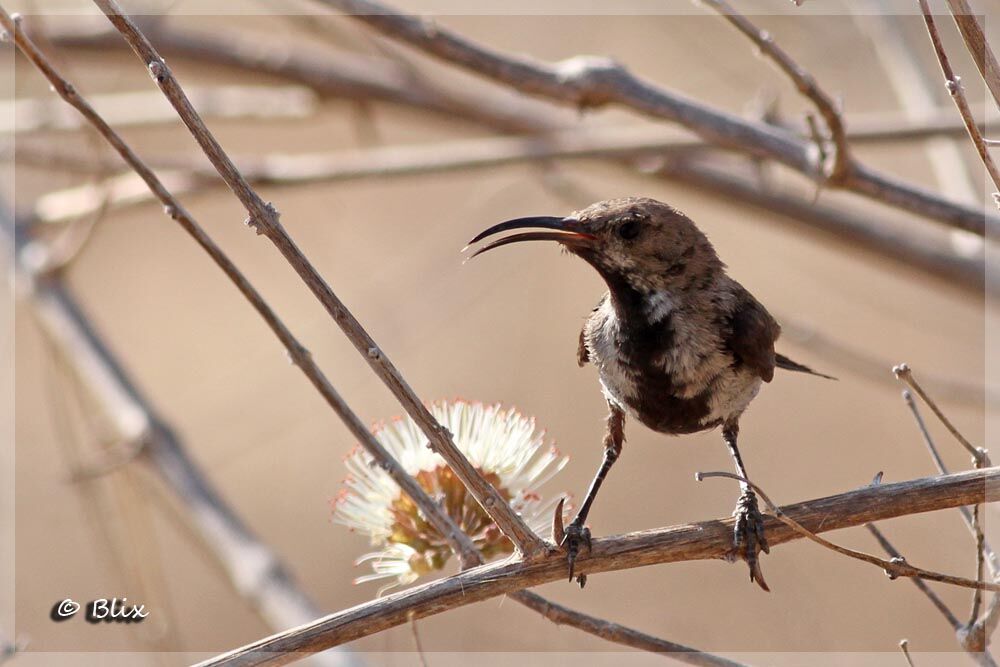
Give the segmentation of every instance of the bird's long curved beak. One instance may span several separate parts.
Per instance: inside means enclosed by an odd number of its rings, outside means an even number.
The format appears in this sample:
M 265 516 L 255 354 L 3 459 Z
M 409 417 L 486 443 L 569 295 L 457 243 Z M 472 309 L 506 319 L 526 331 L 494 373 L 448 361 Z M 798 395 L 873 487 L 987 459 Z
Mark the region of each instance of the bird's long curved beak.
M 491 242 L 474 252 L 469 258 L 470 259 L 492 249 L 513 243 L 525 241 L 556 241 L 572 248 L 578 248 L 590 245 L 597 237 L 580 230 L 580 221 L 573 218 L 562 218 L 551 216 L 536 216 L 509 220 L 492 226 L 475 236 L 463 250 L 485 238 L 501 232 L 518 229 L 537 228 L 555 230 L 546 232 L 542 231 L 524 232 L 505 237 Z

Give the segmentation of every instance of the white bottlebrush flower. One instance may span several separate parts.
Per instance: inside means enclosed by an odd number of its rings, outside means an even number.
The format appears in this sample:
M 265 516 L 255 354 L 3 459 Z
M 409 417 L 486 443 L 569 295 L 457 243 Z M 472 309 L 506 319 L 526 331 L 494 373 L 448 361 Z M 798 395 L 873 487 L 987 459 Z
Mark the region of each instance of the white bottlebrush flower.
M 456 400 L 439 402 L 429 406 L 434 417 L 452 433 L 456 446 L 536 532 L 545 534 L 558 497 L 544 503 L 537 489 L 562 469 L 568 460 L 544 440 L 544 432 L 536 432 L 534 420 L 502 406 Z M 371 562 L 374 573 L 357 578 L 356 583 L 382 579 L 394 580 L 378 592 L 414 582 L 419 576 L 443 568 L 451 554 L 447 540 L 426 520 L 385 471 L 372 463 L 372 457 L 358 446 L 344 461 L 349 473 L 334 504 L 334 521 L 366 534 L 378 550 L 361 557 L 357 562 Z M 402 466 L 441 505 L 474 542 L 486 558 L 512 553 L 514 547 L 502 534 L 439 455 L 427 448 L 428 440 L 411 418 L 398 418 L 375 426 L 373 435 Z

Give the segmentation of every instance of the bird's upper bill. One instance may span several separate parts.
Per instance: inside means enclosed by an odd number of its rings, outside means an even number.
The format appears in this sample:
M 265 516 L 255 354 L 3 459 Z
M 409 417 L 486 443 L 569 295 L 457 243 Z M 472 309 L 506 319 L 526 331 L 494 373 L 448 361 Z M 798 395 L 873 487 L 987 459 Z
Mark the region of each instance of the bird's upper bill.
M 575 218 L 569 217 L 563 218 L 551 216 L 536 216 L 509 220 L 492 226 L 477 235 L 469 242 L 468 247 L 490 236 L 509 230 L 537 228 L 555 231 L 541 231 L 523 232 L 492 241 L 474 252 L 469 259 L 490 250 L 513 243 L 524 241 L 557 241 L 570 249 L 581 249 L 591 246 L 597 237 L 582 230 L 581 222 Z

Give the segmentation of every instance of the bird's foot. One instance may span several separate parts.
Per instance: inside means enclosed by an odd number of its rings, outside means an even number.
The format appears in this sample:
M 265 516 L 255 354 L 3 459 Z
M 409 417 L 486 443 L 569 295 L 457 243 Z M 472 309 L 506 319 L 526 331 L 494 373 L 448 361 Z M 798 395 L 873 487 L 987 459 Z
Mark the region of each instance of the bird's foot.
M 756 495 L 750 490 L 746 490 L 739 499 L 733 514 L 736 518 L 734 533 L 735 553 L 747 562 L 750 572 L 750 580 L 757 583 L 765 592 L 770 590 L 763 576 L 759 562 L 759 552 L 770 553 L 764 530 L 764 518 L 758 507 Z
M 566 550 L 567 556 L 569 582 L 574 581 L 574 574 L 575 562 L 583 546 L 589 555 L 592 543 L 590 529 L 584 525 L 582 521 L 575 520 L 565 527 L 564 535 L 559 545 Z M 587 577 L 584 573 L 575 577 L 581 588 L 585 586 Z

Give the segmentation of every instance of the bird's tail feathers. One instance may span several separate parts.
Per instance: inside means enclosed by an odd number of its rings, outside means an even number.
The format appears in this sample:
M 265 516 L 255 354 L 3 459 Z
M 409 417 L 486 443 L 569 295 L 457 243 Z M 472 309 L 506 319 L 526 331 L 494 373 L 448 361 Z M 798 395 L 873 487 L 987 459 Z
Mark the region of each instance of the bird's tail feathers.
M 794 361 L 779 353 L 775 353 L 775 363 L 777 367 L 787 370 L 809 374 L 831 380 L 837 380 L 838 378 L 815 371 L 809 367 Z

